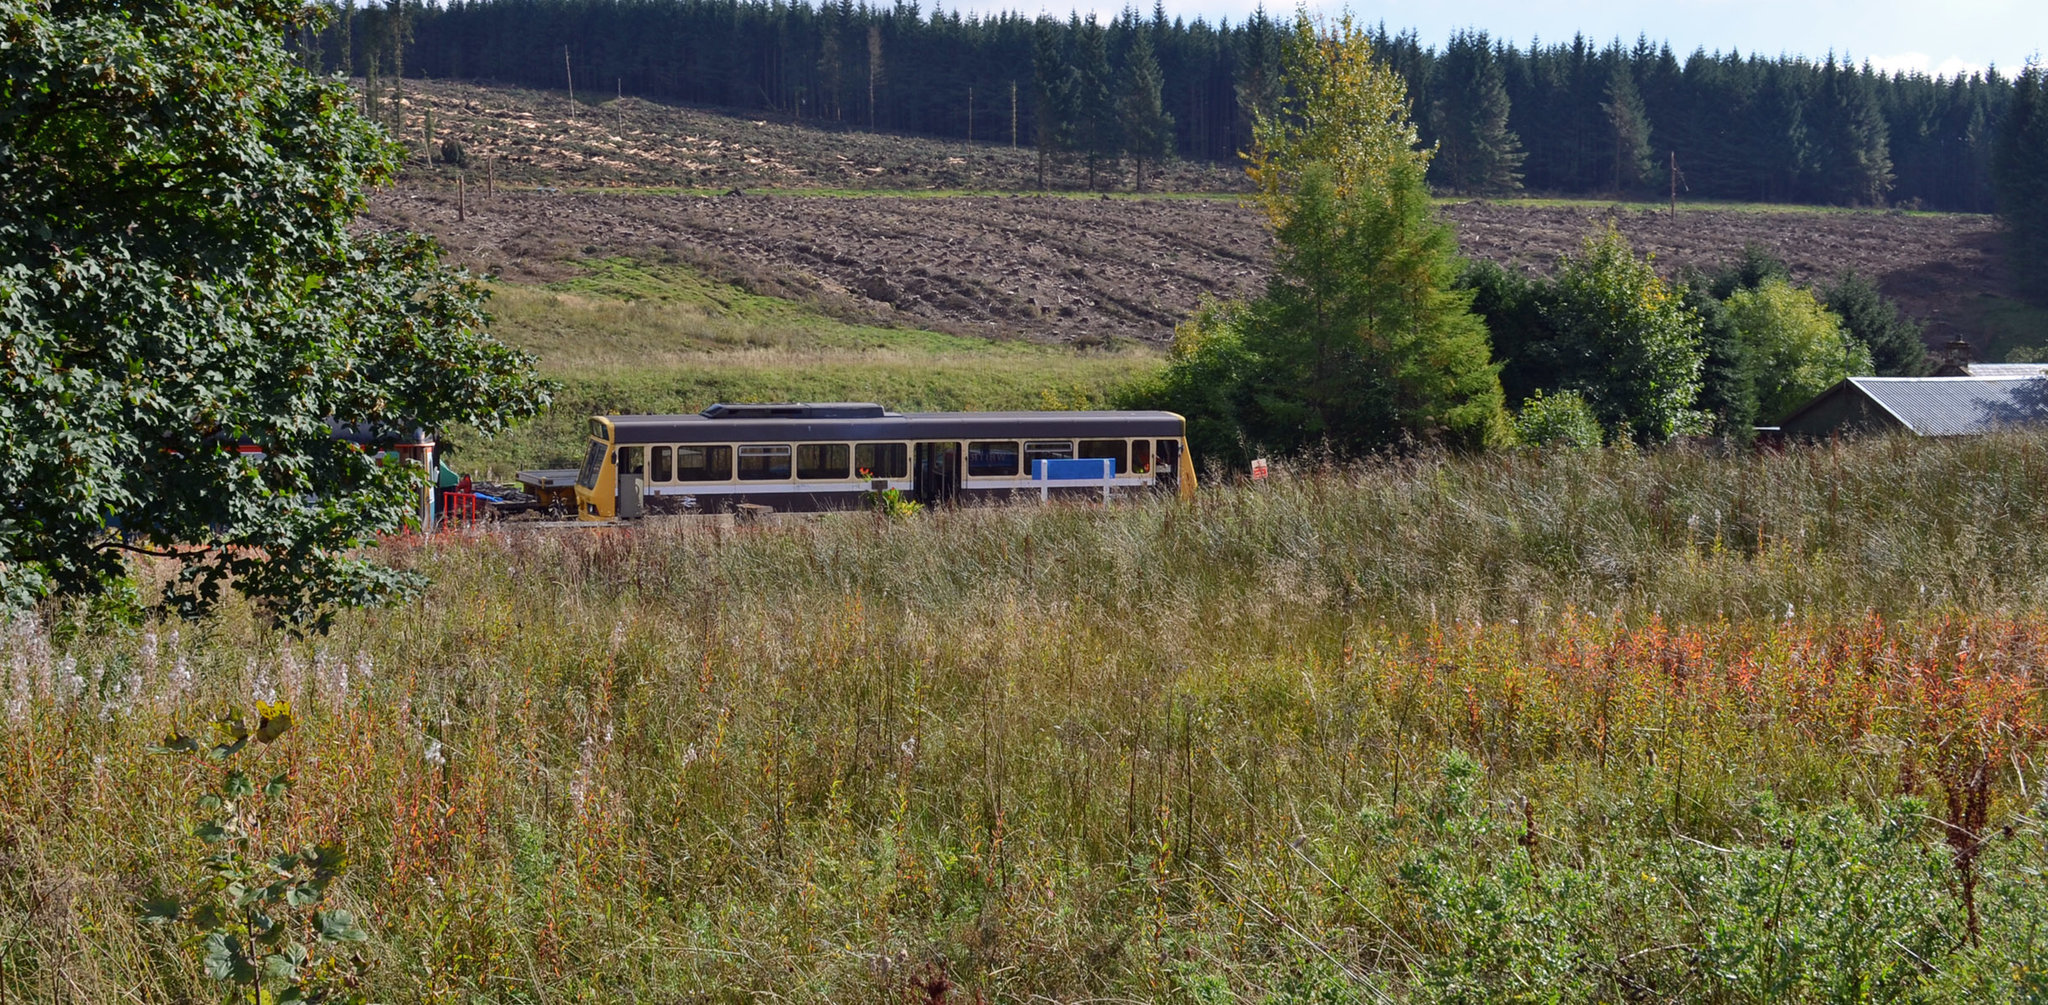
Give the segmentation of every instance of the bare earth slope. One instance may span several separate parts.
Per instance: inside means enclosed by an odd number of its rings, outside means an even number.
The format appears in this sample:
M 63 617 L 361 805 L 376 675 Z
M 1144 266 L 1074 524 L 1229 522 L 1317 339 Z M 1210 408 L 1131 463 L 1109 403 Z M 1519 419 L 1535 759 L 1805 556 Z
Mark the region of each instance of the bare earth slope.
M 1007 130 L 972 143 L 867 131 L 820 119 L 777 119 L 603 94 L 602 104 L 570 103 L 565 93 L 449 82 L 408 80 L 401 101 L 405 137 L 412 151 L 411 173 L 417 180 L 452 185 L 448 172 L 431 170 L 423 151 L 429 112 L 437 161 L 444 141 L 453 139 L 462 149 L 474 183 L 487 172 L 504 183 L 582 188 L 623 186 L 719 190 L 770 188 L 1019 190 L 1038 187 L 1038 160 L 1032 147 L 1011 147 Z M 1248 188 L 1241 172 L 1230 166 L 1185 162 L 1167 165 L 1156 179 L 1148 168 L 1148 187 L 1165 191 L 1216 191 Z M 1047 180 L 1053 187 L 1081 187 L 1087 177 L 1079 163 L 1054 167 Z M 1130 183 L 1130 173 L 1103 169 L 1098 178 L 1106 187 Z
M 558 277 L 580 260 L 610 255 L 661 255 L 702 263 L 761 291 L 812 298 L 845 316 L 972 334 L 1061 342 L 1127 338 L 1162 344 L 1204 293 L 1233 298 L 1257 291 L 1270 265 L 1271 242 L 1259 215 L 1233 198 L 1108 199 L 1024 196 L 944 198 L 666 195 L 511 192 L 472 201 L 466 220 L 457 223 L 452 192 L 409 184 L 377 195 L 368 218 L 373 226 L 407 226 L 438 234 L 460 262 L 514 279 Z M 1849 268 L 1873 277 L 1912 316 L 1931 321 L 1930 342 L 1973 333 L 1968 320 L 2000 285 L 1996 223 L 1989 217 L 1890 213 L 1687 209 L 1676 216 L 1586 205 L 1557 207 L 1477 202 L 1445 206 L 1465 253 L 1544 273 L 1608 216 L 1668 274 L 1686 265 L 1717 267 L 1753 241 L 1789 261 L 1799 281 L 1823 280 Z

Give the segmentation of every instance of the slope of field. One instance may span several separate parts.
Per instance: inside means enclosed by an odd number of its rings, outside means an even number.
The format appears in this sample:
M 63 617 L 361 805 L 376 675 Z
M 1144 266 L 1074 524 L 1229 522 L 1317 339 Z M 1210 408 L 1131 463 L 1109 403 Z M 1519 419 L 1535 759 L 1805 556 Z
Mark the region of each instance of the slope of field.
M 651 250 L 723 264 L 725 271 L 817 300 L 850 317 L 983 336 L 1084 343 L 1120 338 L 1163 343 L 1204 294 L 1235 298 L 1257 291 L 1270 268 L 1271 238 L 1256 210 L 1233 199 L 1123 199 L 1040 197 L 701 197 L 659 194 L 506 192 L 477 202 L 459 224 L 449 192 L 414 186 L 379 193 L 370 212 L 376 225 L 415 227 L 439 234 L 460 260 L 515 278 L 559 278 L 565 260 Z M 2000 358 L 2010 345 L 2048 341 L 2035 316 L 2004 297 L 1996 221 L 1982 216 L 1755 208 L 1685 209 L 1676 216 L 1640 207 L 1474 201 L 1444 206 L 1466 254 L 1546 272 L 1585 235 L 1610 219 L 1666 272 L 1720 266 L 1752 242 L 1787 260 L 1799 282 L 1823 281 L 1850 269 L 1873 278 L 1909 315 L 1928 323 L 1930 342 L 1963 337 Z
M 1028 145 L 1012 148 L 1007 134 L 973 143 L 869 132 L 822 120 L 780 120 L 604 95 L 601 104 L 571 103 L 566 94 L 442 81 L 407 81 L 403 93 L 404 137 L 412 152 L 407 178 L 419 184 L 453 186 L 454 168 L 440 163 L 442 141 L 453 139 L 463 149 L 471 182 L 481 182 L 487 170 L 500 184 L 572 187 L 648 186 L 717 191 L 735 188 L 1020 190 L 1039 186 L 1037 155 Z M 1247 188 L 1242 173 L 1231 166 L 1183 162 L 1163 165 L 1156 180 L 1148 167 L 1148 187 L 1163 191 L 1227 191 Z M 1056 166 L 1046 182 L 1056 188 L 1083 185 L 1087 175 L 1079 164 Z M 1097 181 L 1105 188 L 1132 185 L 1130 171 L 1104 167 Z M 431 114 L 435 164 L 429 164 L 424 141 Z
M 454 461 L 465 470 L 501 475 L 520 468 L 572 465 L 580 455 L 585 416 L 617 412 L 694 412 L 716 401 L 781 400 L 866 400 L 904 411 L 1086 408 L 1108 406 L 1121 386 L 1163 364 L 1163 355 L 1136 342 L 1115 347 L 1077 348 L 850 322 L 821 312 L 817 303 L 764 294 L 711 278 L 699 269 L 671 256 L 645 261 L 616 257 L 564 263 L 575 274 L 548 283 L 491 282 L 493 331 L 500 339 L 539 356 L 542 373 L 559 383 L 553 408 L 536 420 L 487 442 L 459 429 L 448 436 L 459 448 Z

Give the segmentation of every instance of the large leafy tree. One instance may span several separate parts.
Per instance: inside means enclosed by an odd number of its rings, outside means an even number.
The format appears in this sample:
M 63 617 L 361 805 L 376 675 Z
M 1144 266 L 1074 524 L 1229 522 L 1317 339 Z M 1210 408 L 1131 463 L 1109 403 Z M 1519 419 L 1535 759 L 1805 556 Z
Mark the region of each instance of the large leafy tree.
M 1686 307 L 1681 296 L 1659 277 L 1650 261 L 1636 256 L 1627 239 L 1611 224 L 1585 238 L 1579 253 L 1565 258 L 1559 269 L 1546 319 L 1554 340 L 1548 348 L 1561 389 L 1579 391 L 1612 435 L 1626 434 L 1644 442 L 1661 442 L 1678 435 L 1706 432 L 1711 420 L 1697 409 L 1705 352 L 1700 319 Z
M 1233 311 L 1210 311 L 1202 323 L 1187 326 L 1166 379 L 1168 403 L 1188 414 L 1200 429 L 1219 425 L 1204 409 L 1227 408 L 1242 439 L 1283 452 L 1324 444 L 1341 453 L 1356 453 L 1407 439 L 1470 447 L 1505 441 L 1508 434 L 1501 390 L 1484 326 L 1470 311 L 1472 294 L 1456 287 L 1460 266 L 1449 229 L 1434 219 L 1424 179 L 1429 153 L 1418 148 L 1401 78 L 1372 57 L 1370 41 L 1346 19 L 1326 33 L 1303 15 L 1283 51 L 1287 90 L 1276 115 L 1260 118 L 1249 170 L 1277 239 L 1275 273 L 1263 295 Z
M 405 591 L 412 580 L 358 553 L 370 536 L 400 529 L 413 511 L 419 474 L 332 434 L 332 421 L 390 433 L 467 423 L 489 434 L 546 404 L 529 359 L 483 336 L 482 291 L 442 269 L 424 238 L 365 236 L 349 228 L 368 187 L 394 170 L 393 148 L 357 111 L 345 85 L 306 74 L 282 44 L 308 9 L 294 0 L 0 0 L 4 82 L 0 82 L 0 480 L 0 589 L 11 607 L 53 595 L 90 595 L 122 580 L 124 552 L 169 555 L 182 570 L 170 598 L 188 613 L 204 610 L 231 587 L 265 601 L 282 621 L 318 627 L 337 604 L 375 603 Z
M 1751 289 L 1738 289 L 1727 298 L 1726 311 L 1741 340 L 1749 360 L 1759 417 L 1773 423 L 1848 376 L 1872 374 L 1874 368 L 1867 348 L 1842 327 L 1840 320 L 1809 292 L 1774 277 Z

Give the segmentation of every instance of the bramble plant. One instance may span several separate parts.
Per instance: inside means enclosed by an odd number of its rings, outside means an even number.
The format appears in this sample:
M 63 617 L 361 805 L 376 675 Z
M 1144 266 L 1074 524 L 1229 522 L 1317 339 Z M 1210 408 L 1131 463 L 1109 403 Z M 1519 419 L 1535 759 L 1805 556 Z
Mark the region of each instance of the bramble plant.
M 226 986 L 225 1002 L 259 1005 L 360 1002 L 365 999 L 354 991 L 367 961 L 357 952 L 343 958 L 339 948 L 368 939 L 349 911 L 322 907 L 332 885 L 348 868 L 347 854 L 339 844 L 322 844 L 265 853 L 258 840 L 263 818 L 283 806 L 293 786 L 289 772 L 278 773 L 262 784 L 240 767 L 227 767 L 219 783 L 197 801 L 204 818 L 193 833 L 208 847 L 196 888 L 187 898 L 161 897 L 145 905 L 145 918 L 157 925 L 183 921 L 192 931 L 189 941 L 200 952 L 206 976 Z M 154 751 L 199 756 L 211 762 L 225 762 L 244 750 L 252 739 L 267 745 L 282 736 L 294 722 L 289 701 L 259 702 L 257 727 L 252 734 L 239 710 L 226 711 L 213 723 L 221 741 L 207 748 L 195 737 L 173 732 Z

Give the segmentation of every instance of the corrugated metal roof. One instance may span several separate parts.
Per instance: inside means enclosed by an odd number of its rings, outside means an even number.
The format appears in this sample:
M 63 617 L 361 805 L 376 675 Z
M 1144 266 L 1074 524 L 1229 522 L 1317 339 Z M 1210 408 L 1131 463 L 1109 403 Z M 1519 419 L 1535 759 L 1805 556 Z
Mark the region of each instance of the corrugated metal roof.
M 2048 379 L 2038 375 L 2021 377 L 1849 377 L 1849 382 L 1919 436 L 1966 435 L 1987 432 L 2001 427 L 2048 421 Z
M 1963 367 L 1968 376 L 1993 378 L 2004 377 L 2024 377 L 2048 375 L 2048 363 L 1970 363 Z

